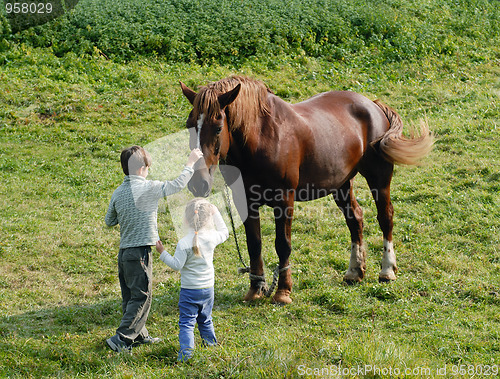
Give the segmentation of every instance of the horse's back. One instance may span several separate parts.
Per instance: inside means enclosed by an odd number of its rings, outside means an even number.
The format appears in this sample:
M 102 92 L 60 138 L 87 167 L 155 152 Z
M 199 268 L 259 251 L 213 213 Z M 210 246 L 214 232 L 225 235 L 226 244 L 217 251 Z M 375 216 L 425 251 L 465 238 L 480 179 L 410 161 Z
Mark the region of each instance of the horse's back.
M 341 185 L 352 176 L 369 147 L 371 142 L 382 136 L 389 127 L 388 120 L 375 103 L 362 95 L 353 92 L 343 91 L 333 91 L 320 94 L 302 102 L 292 105 L 293 110 L 302 118 L 307 128 L 309 137 L 302 140 L 308 154 L 304 155 L 300 171 L 300 187 L 313 181 L 320 181 L 330 188 L 334 188 Z
M 356 131 L 364 135 L 369 142 L 381 137 L 387 130 L 389 126 L 387 118 L 376 104 L 371 100 L 360 94 L 349 91 L 331 91 L 319 94 L 299 103 L 293 105 L 294 110 L 304 118 L 309 123 L 312 128 L 320 128 L 327 127 L 335 129 L 339 129 L 342 134 L 347 130 Z

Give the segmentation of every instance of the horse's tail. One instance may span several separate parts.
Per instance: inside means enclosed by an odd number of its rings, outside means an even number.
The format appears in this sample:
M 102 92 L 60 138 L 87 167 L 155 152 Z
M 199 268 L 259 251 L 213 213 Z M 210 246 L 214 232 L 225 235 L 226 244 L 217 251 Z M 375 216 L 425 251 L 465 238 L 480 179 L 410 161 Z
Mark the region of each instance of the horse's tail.
M 384 113 L 389 121 L 390 127 L 388 131 L 378 140 L 373 143 L 379 147 L 377 149 L 384 158 L 393 163 L 412 165 L 417 165 L 421 159 L 427 155 L 432 149 L 434 139 L 432 134 L 429 129 L 427 122 L 421 121 L 421 126 L 419 135 L 415 135 L 413 131 L 410 132 L 410 139 L 402 135 L 403 123 L 401 118 L 396 111 L 376 99 L 374 102 Z

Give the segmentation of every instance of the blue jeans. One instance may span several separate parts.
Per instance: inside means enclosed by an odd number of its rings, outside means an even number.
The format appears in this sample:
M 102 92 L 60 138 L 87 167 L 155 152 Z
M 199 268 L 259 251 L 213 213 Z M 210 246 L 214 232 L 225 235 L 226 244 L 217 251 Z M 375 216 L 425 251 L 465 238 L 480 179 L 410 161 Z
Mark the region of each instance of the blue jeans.
M 204 345 L 214 346 L 217 342 L 212 321 L 212 310 L 214 302 L 214 287 L 203 289 L 189 289 L 181 288 L 180 292 L 179 305 L 180 316 L 179 317 L 179 336 L 180 348 L 178 356 L 178 361 L 184 362 L 191 358 L 194 348 L 194 328 L 196 323 L 198 323 L 198 328 Z

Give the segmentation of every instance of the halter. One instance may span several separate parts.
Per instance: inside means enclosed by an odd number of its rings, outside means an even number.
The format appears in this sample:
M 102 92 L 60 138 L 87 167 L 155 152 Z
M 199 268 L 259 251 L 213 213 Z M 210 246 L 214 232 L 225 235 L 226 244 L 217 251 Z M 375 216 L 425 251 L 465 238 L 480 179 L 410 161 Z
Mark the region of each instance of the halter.
M 200 114 L 199 118 L 197 121 L 197 148 L 200 149 L 201 149 L 201 140 L 200 142 L 201 129 L 203 125 L 204 117 L 205 117 L 203 113 L 201 114 Z

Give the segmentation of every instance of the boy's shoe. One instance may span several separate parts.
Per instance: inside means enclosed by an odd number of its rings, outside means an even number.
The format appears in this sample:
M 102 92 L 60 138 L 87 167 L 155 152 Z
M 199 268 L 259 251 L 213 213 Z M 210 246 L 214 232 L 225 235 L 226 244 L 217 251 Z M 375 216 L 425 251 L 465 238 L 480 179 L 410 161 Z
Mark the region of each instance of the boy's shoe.
M 131 346 L 135 347 L 136 346 L 148 344 L 153 344 L 161 342 L 162 340 L 163 339 L 159 338 L 152 337 L 148 335 L 147 337 L 136 339 Z
M 119 335 L 115 335 L 110 338 L 106 340 L 107 345 L 114 351 L 119 353 L 122 352 L 131 353 L 131 346 L 127 345 L 120 337 Z

